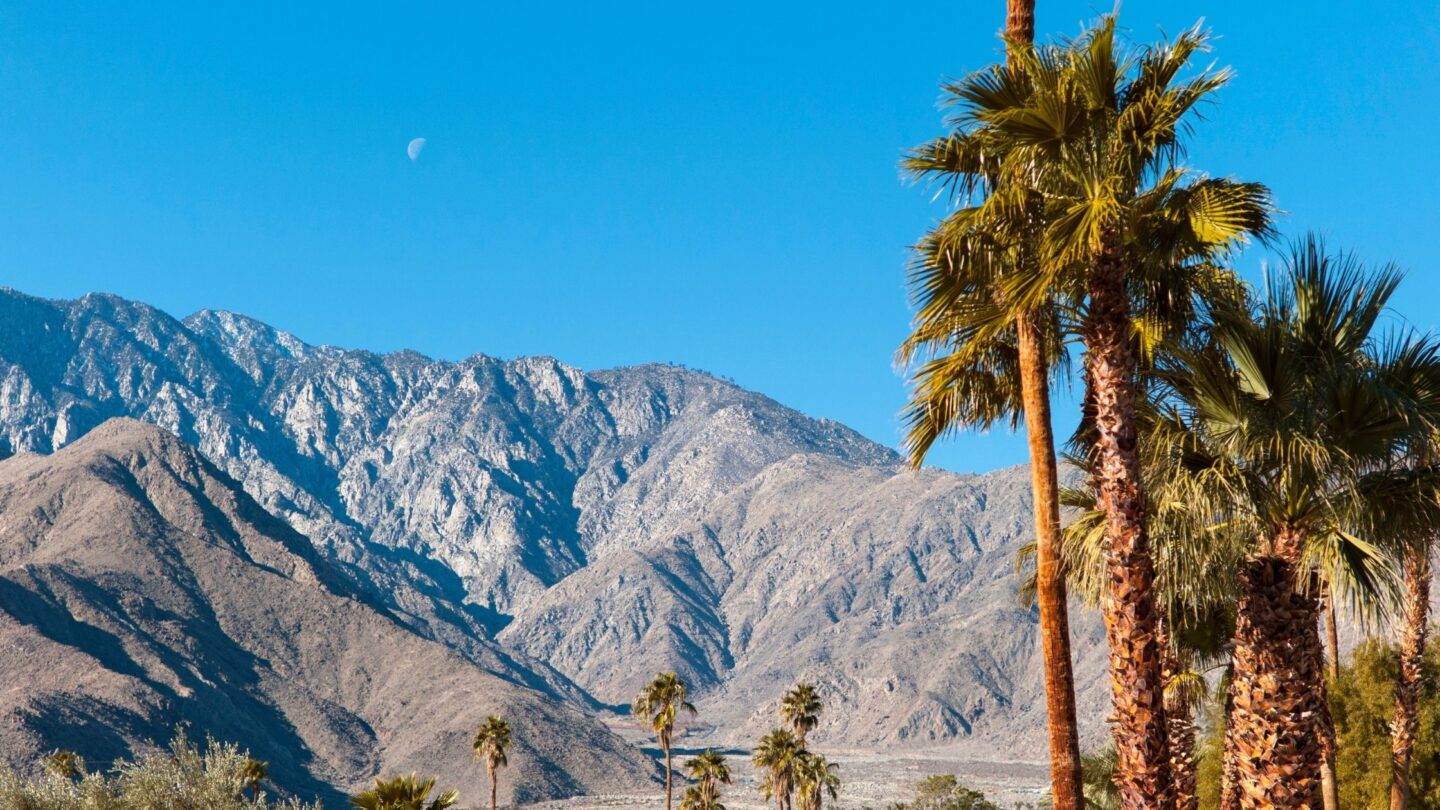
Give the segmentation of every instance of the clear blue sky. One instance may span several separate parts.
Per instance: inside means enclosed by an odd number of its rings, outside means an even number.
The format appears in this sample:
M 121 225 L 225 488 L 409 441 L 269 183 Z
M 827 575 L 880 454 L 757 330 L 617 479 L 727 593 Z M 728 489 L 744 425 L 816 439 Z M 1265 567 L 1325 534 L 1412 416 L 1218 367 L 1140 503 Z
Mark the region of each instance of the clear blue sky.
M 937 82 L 996 60 L 1003 0 L 899 3 L 266 3 L 63 3 L 7 0 L 0 20 L 0 283 L 52 298 L 103 290 L 145 300 L 179 316 L 206 307 L 243 311 L 313 341 L 383 350 L 409 347 L 436 356 L 548 354 L 589 369 L 664 359 L 712 371 L 893 445 L 904 389 L 890 358 L 908 323 L 902 276 L 907 247 L 942 210 L 924 190 L 901 183 L 895 165 L 902 150 L 940 132 Z M 1198 132 L 1192 162 L 1211 173 L 1263 180 L 1274 187 L 1290 234 L 1314 227 L 1372 259 L 1394 259 L 1411 270 L 1402 309 L 1418 328 L 1431 329 L 1440 292 L 1436 152 L 1440 145 L 1440 12 L 1433 3 L 1151 1 L 1126 3 L 1121 20 L 1137 40 L 1184 28 L 1203 16 L 1221 38 L 1213 58 L 1239 72 Z M 1023 440 L 1006 434 L 958 438 L 933 456 L 942 467 L 980 471 L 1024 460 Z M 1072 33 L 1102 5 L 1039 0 L 1038 31 Z M 406 159 L 405 143 L 420 135 L 429 143 L 418 162 Z

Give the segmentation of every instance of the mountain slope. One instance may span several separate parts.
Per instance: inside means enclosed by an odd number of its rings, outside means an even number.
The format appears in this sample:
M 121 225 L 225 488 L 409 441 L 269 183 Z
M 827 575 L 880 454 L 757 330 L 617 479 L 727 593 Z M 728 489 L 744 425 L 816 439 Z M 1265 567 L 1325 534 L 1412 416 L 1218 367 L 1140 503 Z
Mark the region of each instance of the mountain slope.
M 117 418 L 52 456 L 18 456 L 0 463 L 0 647 L 13 653 L 0 658 L 0 748 L 10 760 L 27 764 L 50 747 L 74 747 L 97 763 L 126 753 L 147 739 L 165 739 L 177 721 L 243 744 L 271 764 L 275 781 L 296 791 L 338 799 L 335 789 L 358 788 L 380 772 L 427 770 L 472 796 L 484 795 L 483 774 L 470 760 L 469 736 L 487 713 L 502 711 L 517 728 L 507 787 L 523 800 L 642 787 L 654 773 L 650 762 L 597 723 L 536 692 L 484 671 L 456 652 L 413 634 L 374 606 L 293 530 L 264 511 L 229 479 L 179 440 L 149 424 Z
M 676 668 L 692 680 L 715 736 L 733 739 L 756 730 L 786 682 L 801 676 L 816 678 L 837 705 L 820 738 L 855 746 L 957 742 L 985 755 L 1040 757 L 1040 685 L 1034 617 L 1014 602 L 1013 555 L 1028 537 L 1028 485 L 1014 470 L 976 477 L 904 470 L 896 454 L 831 421 L 817 420 L 709 375 L 660 364 L 586 373 L 547 358 L 435 360 L 410 352 L 383 355 L 310 344 L 239 314 L 205 311 L 180 321 L 141 303 L 99 294 L 65 303 L 0 291 L 0 451 L 52 452 L 112 415 L 129 416 L 162 425 L 196 447 L 267 509 L 310 538 L 350 584 L 385 605 L 400 621 L 518 684 L 543 689 L 582 709 L 621 704 L 656 670 Z M 1086 728 L 1098 733 L 1104 705 L 1097 623 L 1077 616 L 1077 655 Z

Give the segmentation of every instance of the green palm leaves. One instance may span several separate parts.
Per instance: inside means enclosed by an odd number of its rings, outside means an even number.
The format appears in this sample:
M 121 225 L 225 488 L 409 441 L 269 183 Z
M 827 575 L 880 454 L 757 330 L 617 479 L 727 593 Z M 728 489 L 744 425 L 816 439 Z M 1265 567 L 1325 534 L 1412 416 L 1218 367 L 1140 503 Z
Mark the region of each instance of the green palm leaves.
M 776 729 L 760 739 L 751 755 L 755 766 L 765 772 L 761 788 L 767 800 L 774 798 L 780 810 L 790 810 L 795 786 L 796 768 L 805 750 L 796 736 L 787 729 Z
M 681 711 L 694 715 L 697 709 L 688 701 L 688 690 L 684 682 L 674 672 L 660 673 L 639 693 L 632 705 L 632 714 L 645 722 L 654 731 L 665 758 L 666 788 L 666 810 L 672 806 L 673 792 L 672 788 L 673 770 L 671 749 L 673 734 L 678 715 Z
M 837 772 L 838 766 L 830 762 L 822 755 L 806 752 L 802 752 L 797 758 L 792 770 L 799 810 L 822 810 L 826 794 L 833 800 L 838 799 L 838 792 L 841 782 Z
M 422 778 L 413 773 L 405 776 L 398 776 L 390 780 L 376 779 L 375 787 L 351 797 L 350 804 L 360 810 L 445 810 L 458 804 L 458 791 L 449 790 L 427 804 L 427 800 L 435 785 L 436 778 L 432 776 Z
M 731 783 L 731 771 L 724 756 L 712 750 L 707 751 L 686 761 L 685 768 L 688 776 L 699 784 L 688 789 L 682 798 L 680 806 L 681 810 L 724 810 L 724 806 L 719 802 L 719 785 Z
M 512 741 L 512 731 L 507 722 L 499 716 L 492 715 L 478 728 L 472 744 L 475 759 L 484 760 L 491 787 L 491 808 L 495 810 L 497 803 L 498 769 L 508 765 L 507 751 Z
M 808 733 L 818 725 L 822 705 L 813 684 L 803 682 L 796 685 L 781 700 L 781 717 L 792 726 L 802 746 L 805 744 Z

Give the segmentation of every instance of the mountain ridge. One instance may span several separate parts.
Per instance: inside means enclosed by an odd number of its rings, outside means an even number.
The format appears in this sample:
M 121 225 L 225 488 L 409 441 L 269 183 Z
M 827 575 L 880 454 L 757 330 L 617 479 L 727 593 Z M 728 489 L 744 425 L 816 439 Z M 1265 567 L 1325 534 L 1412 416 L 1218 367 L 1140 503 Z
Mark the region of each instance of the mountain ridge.
M 60 302 L 0 293 L 0 314 L 16 314 L 0 332 L 0 448 L 48 452 L 112 415 L 159 423 L 195 446 L 270 511 L 313 541 L 350 581 L 376 595 L 407 626 L 475 658 L 512 656 L 525 681 L 587 711 L 622 704 L 655 668 L 678 669 L 694 680 L 698 697 L 731 741 L 754 732 L 787 678 L 813 677 L 848 708 L 816 737 L 848 745 L 955 744 L 1017 756 L 1043 756 L 1035 618 L 1014 603 L 1013 556 L 1029 535 L 1028 482 L 1013 468 L 984 475 L 905 470 L 898 454 L 835 422 L 814 419 L 709 374 L 658 364 L 585 372 L 549 358 L 434 360 L 412 351 L 385 354 L 315 345 L 243 315 L 203 309 L 180 322 L 158 310 L 111 296 Z M 1096 622 L 1079 620 L 1076 648 L 1080 675 L 1103 682 Z M 1105 689 L 1090 682 L 1081 691 L 1087 727 L 1099 727 Z M 936 629 L 956 657 L 936 656 Z M 969 616 L 991 616 L 993 628 L 969 624 Z

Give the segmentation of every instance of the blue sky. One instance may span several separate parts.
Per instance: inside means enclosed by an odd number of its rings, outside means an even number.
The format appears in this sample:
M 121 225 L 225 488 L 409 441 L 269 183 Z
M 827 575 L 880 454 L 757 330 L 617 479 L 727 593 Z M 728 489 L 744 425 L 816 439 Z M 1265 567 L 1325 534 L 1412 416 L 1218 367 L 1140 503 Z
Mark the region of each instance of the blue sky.
M 436 356 L 547 354 L 589 369 L 665 359 L 725 375 L 814 415 L 835 418 L 893 446 L 905 388 L 890 361 L 909 317 L 902 282 L 907 246 L 943 211 L 924 190 L 902 183 L 895 166 L 902 150 L 941 132 L 937 82 L 996 60 L 1003 2 L 635 4 L 351 3 L 60 3 L 8 0 L 0 18 L 0 284 L 55 298 L 101 289 L 145 300 L 179 316 L 204 307 L 243 311 L 313 341 L 381 350 L 412 348 Z M 1213 57 L 1239 74 L 1198 128 L 1191 162 L 1210 173 L 1265 181 L 1274 188 L 1290 235 L 1314 228 L 1372 260 L 1394 260 L 1411 271 L 1400 310 L 1418 329 L 1432 330 L 1440 291 L 1435 123 L 1440 119 L 1440 9 L 1436 5 L 1155 0 L 1124 4 L 1120 21 L 1138 41 L 1205 19 L 1220 37 Z M 937 465 L 979 471 L 1024 461 L 1023 439 L 1003 433 L 957 437 L 934 454 Z M 1101 6 L 1040 0 L 1038 31 L 1070 34 Z M 406 159 L 405 143 L 423 135 L 429 142 L 418 162 Z M 1252 252 L 1241 261 L 1253 273 L 1262 257 Z

